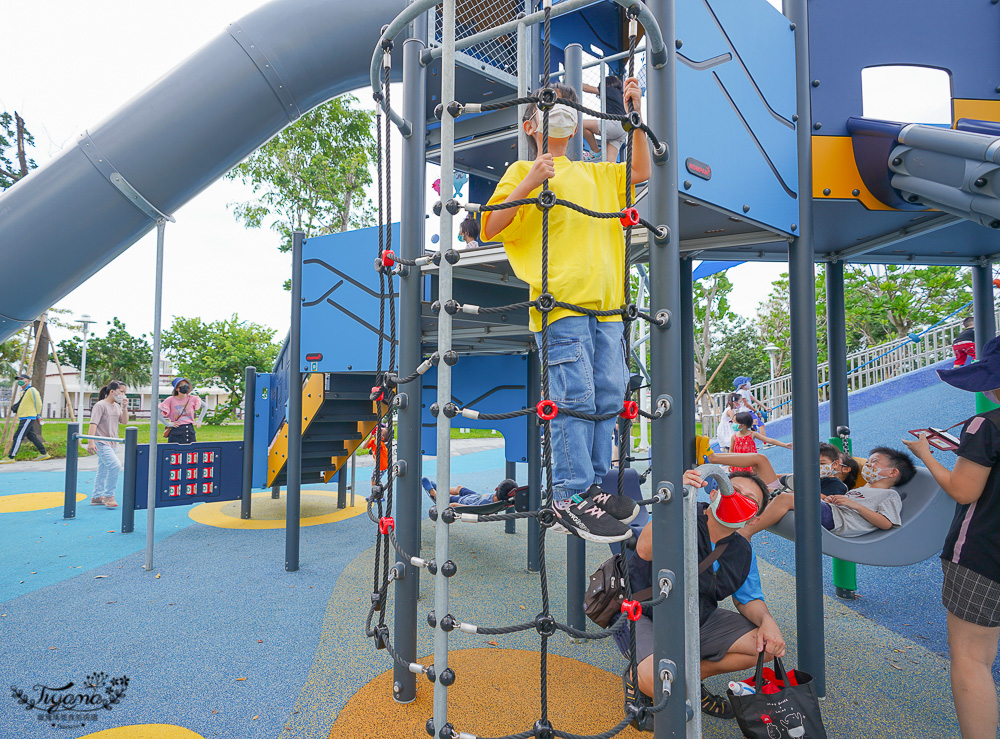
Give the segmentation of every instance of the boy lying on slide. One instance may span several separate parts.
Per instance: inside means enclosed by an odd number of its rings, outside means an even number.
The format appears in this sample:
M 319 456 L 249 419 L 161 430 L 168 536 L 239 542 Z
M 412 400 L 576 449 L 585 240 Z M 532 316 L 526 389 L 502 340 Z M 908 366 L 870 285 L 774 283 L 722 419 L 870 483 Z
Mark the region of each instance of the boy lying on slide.
M 894 486 L 903 485 L 915 476 L 915 467 L 907 454 L 885 446 L 873 449 L 861 473 L 867 485 L 841 493 L 829 495 L 821 493 L 821 522 L 824 528 L 841 537 L 856 537 L 879 529 L 886 530 L 901 525 L 900 513 L 902 505 L 901 499 Z M 789 510 L 794 510 L 794 496 L 790 493 L 781 493 L 774 498 L 763 515 L 746 526 L 743 531 L 748 536 L 774 524 Z M 759 476 L 771 487 L 770 478 L 775 474 L 767 458 L 755 461 Z M 825 471 L 829 476 L 834 470 L 828 466 Z M 733 455 L 713 455 L 713 457 L 723 457 Z

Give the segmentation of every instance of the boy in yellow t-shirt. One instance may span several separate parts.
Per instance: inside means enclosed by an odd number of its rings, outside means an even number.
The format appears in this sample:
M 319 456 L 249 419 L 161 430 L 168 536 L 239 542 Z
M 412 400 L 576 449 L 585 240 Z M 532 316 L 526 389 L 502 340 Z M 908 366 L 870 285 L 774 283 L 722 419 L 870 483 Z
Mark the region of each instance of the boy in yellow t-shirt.
M 610 468 L 615 417 L 597 423 L 560 413 L 551 421 L 553 497 L 557 523 L 552 529 L 597 542 L 621 541 L 631 537 L 630 523 L 639 510 L 629 498 L 603 495 L 598 485 Z M 561 408 L 600 416 L 621 409 L 627 378 L 621 315 L 596 317 L 557 307 L 549 313 L 547 337 L 550 398 Z M 565 155 L 570 138 L 577 132 L 577 109 L 557 103 L 549 112 L 549 152 L 538 155 L 542 147 L 542 113 L 533 103 L 527 106 L 522 123 L 534 161 L 516 161 L 508 168 L 488 203 L 492 205 L 537 196 L 546 180 L 557 197 L 599 212 L 621 211 L 626 205 L 626 164 L 571 162 Z M 548 292 L 555 300 L 596 311 L 619 310 L 624 304 L 624 237 L 618 219 L 595 219 L 559 205 L 549 210 L 549 249 Z M 534 204 L 484 213 L 482 221 L 483 240 L 501 240 L 515 274 L 529 284 L 532 301 L 542 295 L 542 213 Z M 636 129 L 631 175 L 634 184 L 648 179 L 651 167 L 645 134 Z M 636 79 L 626 80 L 624 97 L 638 111 L 642 96 Z M 541 313 L 531 307 L 528 321 L 540 349 L 543 341 Z M 572 88 L 556 83 L 557 96 L 576 102 L 577 96 Z

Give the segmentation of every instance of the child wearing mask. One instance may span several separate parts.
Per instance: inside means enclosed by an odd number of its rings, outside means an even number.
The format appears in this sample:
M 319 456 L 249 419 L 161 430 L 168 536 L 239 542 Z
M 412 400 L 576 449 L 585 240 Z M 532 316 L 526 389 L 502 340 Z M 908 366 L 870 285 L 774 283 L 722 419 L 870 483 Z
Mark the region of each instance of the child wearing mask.
M 634 519 L 638 507 L 626 496 L 613 496 L 600 504 L 593 499 L 594 488 L 610 470 L 615 416 L 598 422 L 568 415 L 562 409 L 596 415 L 614 414 L 623 406 L 627 377 L 621 314 L 596 317 L 557 306 L 549 312 L 546 336 L 542 335 L 542 314 L 535 308 L 529 309 L 529 326 L 540 349 L 546 344 L 550 397 L 561 411 L 551 420 L 553 507 L 556 523 L 551 530 L 604 544 L 632 538 L 632 529 L 624 522 Z M 548 113 L 548 151 L 542 154 L 544 113 L 534 104 L 527 105 L 522 122 L 533 161 L 516 161 L 510 165 L 488 203 L 492 205 L 536 197 L 546 182 L 557 197 L 597 212 L 621 211 L 626 205 L 627 164 L 575 162 L 565 157 L 569 141 L 578 129 L 577 110 L 557 102 Z M 565 206 L 548 210 L 548 293 L 557 301 L 596 311 L 616 311 L 625 304 L 624 235 L 618 219 L 593 219 Z M 529 285 L 531 301 L 542 295 L 542 211 L 534 204 L 483 213 L 482 236 L 485 241 L 501 240 L 514 273 Z M 638 129 L 633 133 L 632 184 L 648 180 L 652 168 L 645 133 Z M 637 111 L 642 100 L 638 81 L 631 77 L 624 86 L 624 98 Z M 574 88 L 555 83 L 558 98 L 577 102 Z
M 847 538 L 860 536 L 879 529 L 886 530 L 901 525 L 900 515 L 902 504 L 901 498 L 895 488 L 906 484 L 916 473 L 914 464 L 905 452 L 886 447 L 875 447 L 861 471 L 865 485 L 843 493 L 828 495 L 821 492 L 821 522 L 823 527 L 835 535 Z M 794 494 L 782 493 L 774 499 L 763 516 L 753 524 L 755 530 L 766 528 L 780 520 L 788 510 L 794 510 Z M 831 464 L 826 473 L 835 472 Z

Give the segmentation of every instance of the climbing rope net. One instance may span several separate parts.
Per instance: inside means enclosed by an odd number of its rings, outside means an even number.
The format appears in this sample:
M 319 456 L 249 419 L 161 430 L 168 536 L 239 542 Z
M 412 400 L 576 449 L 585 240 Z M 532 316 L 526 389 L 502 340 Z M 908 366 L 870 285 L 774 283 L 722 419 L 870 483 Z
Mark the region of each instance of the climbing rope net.
M 485 514 L 460 512 L 447 506 L 447 486 L 429 517 L 445 525 L 444 549 L 439 544 L 436 552 L 447 552 L 447 526 L 456 523 L 481 523 L 533 518 L 539 522 L 538 544 L 542 611 L 528 622 L 505 626 L 485 626 L 464 622 L 451 613 L 428 612 L 427 623 L 443 635 L 445 659 L 447 654 L 447 635 L 456 630 L 465 634 L 506 635 L 534 629 L 540 636 L 540 717 L 530 729 L 498 739 L 553 739 L 610 739 L 633 722 L 642 727 L 650 716 L 666 708 L 673 680 L 664 678 L 661 698 L 652 704 L 638 693 L 635 621 L 668 598 L 670 583 L 660 583 L 659 594 L 647 601 L 633 601 L 629 577 L 624 576 L 625 597 L 619 616 L 606 628 L 592 633 L 560 622 L 551 613 L 545 549 L 547 530 L 557 522 L 553 509 L 552 422 L 559 414 L 594 422 L 618 418 L 621 439 L 630 439 L 632 421 L 641 415 L 655 421 L 670 410 L 663 403 L 648 413 L 640 409 L 630 390 L 624 387 L 622 407 L 612 413 L 592 414 L 561 407 L 550 397 L 548 332 L 550 312 L 558 307 L 575 314 L 599 317 L 620 317 L 624 325 L 623 351 L 628 362 L 631 324 L 640 319 L 662 327 L 670 320 L 667 314 L 652 316 L 637 307 L 629 284 L 633 228 L 646 227 L 660 243 L 670 238 L 666 228 L 645 221 L 634 206 L 632 188 L 633 137 L 636 130 L 645 132 L 653 146 L 654 156 L 663 156 L 666 150 L 628 100 L 625 115 L 607 114 L 559 96 L 550 82 L 551 0 L 544 0 L 543 85 L 537 94 L 489 104 L 463 104 L 454 100 L 434 111 L 439 118 L 494 111 L 533 103 L 542 114 L 542 154 L 549 151 L 549 115 L 556 105 L 565 105 L 598 118 L 620 122 L 628 135 L 625 149 L 626 207 L 620 212 L 596 212 L 557 195 L 546 180 L 537 196 L 491 205 L 460 202 L 447 193 L 442 175 L 442 200 L 434 205 L 435 214 L 453 216 L 463 210 L 478 213 L 533 206 L 541 209 L 541 292 L 536 299 L 502 306 L 486 307 L 454 301 L 442 283 L 441 298 L 431 306 L 435 314 L 495 314 L 535 308 L 541 314 L 541 400 L 533 407 L 492 414 L 458 406 L 450 399 L 450 381 L 445 403 L 435 402 L 429 409 L 435 418 L 466 418 L 492 422 L 537 414 L 541 428 L 542 464 L 547 473 L 539 510 Z M 576 639 L 597 640 L 613 636 L 628 628 L 628 675 L 624 717 L 613 727 L 590 738 L 553 728 L 548 715 L 548 641 L 560 631 Z M 614 310 L 593 310 L 560 300 L 549 291 L 549 213 L 560 206 L 595 219 L 619 219 L 624 230 L 624 305 Z M 368 502 L 368 516 L 377 527 L 371 604 L 365 623 L 365 633 L 400 666 L 435 683 L 435 715 L 447 699 L 447 688 L 457 680 L 453 668 L 406 662 L 394 647 L 385 621 L 390 584 L 403 578 L 406 564 L 425 569 L 436 577 L 437 605 L 447 604 L 448 580 L 459 571 L 453 560 L 424 559 L 407 553 L 397 540 L 392 512 L 394 478 L 405 474 L 405 460 L 398 460 L 384 472 L 377 459 L 372 472 L 372 492 Z M 429 263 L 455 265 L 461 256 L 454 248 L 408 261 L 393 251 L 388 177 L 391 170 L 390 123 L 390 40 L 382 40 L 383 63 L 378 101 L 378 254 L 374 265 L 379 274 L 381 305 L 378 330 L 383 333 L 388 305 L 390 337 L 395 337 L 396 319 L 392 278 Z M 383 368 L 383 342 L 379 341 L 376 384 L 370 398 L 377 403 L 389 403 L 387 454 L 392 460 L 393 412 L 399 406 L 397 388 L 415 380 L 442 361 L 450 369 L 460 358 L 450 347 L 450 332 L 444 341 L 440 332 L 439 349 L 404 378 L 397 372 L 395 341 L 390 341 L 388 366 Z M 638 5 L 627 8 L 629 24 L 628 77 L 635 77 L 635 49 L 638 32 Z M 444 721 L 438 729 L 433 718 L 427 721 L 427 734 L 445 739 L 478 739 Z M 451 160 L 444 149 L 453 144 L 442 135 L 442 171 Z M 638 504 L 651 505 L 665 499 L 659 494 Z M 624 474 L 618 474 L 618 495 L 624 495 Z M 448 469 L 447 453 L 438 472 Z M 442 83 L 442 101 L 451 96 Z M 443 65 L 452 63 L 445 48 Z M 389 564 L 393 551 L 400 560 Z

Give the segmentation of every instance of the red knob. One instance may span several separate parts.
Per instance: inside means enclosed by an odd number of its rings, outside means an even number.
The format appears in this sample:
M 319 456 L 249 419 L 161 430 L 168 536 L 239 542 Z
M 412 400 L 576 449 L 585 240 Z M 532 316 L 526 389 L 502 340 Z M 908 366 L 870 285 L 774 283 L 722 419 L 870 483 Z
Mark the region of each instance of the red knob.
M 623 409 L 620 415 L 623 418 L 633 420 L 638 417 L 639 411 L 638 403 L 633 400 L 624 401 Z
M 550 400 L 542 400 L 536 406 L 536 411 L 539 417 L 544 420 L 551 420 L 555 418 L 558 413 L 558 407 L 554 401 Z
M 622 215 L 620 219 L 622 226 L 634 226 L 640 224 L 640 217 L 637 208 L 633 207 L 622 209 Z
M 373 401 L 380 402 L 384 399 L 384 389 L 380 386 L 373 386 L 371 390 L 371 397 Z
M 637 621 L 642 615 L 642 607 L 640 602 L 633 600 L 624 600 L 621 607 L 621 612 L 626 614 L 629 621 Z
M 381 260 L 384 267 L 392 267 L 395 262 L 395 255 L 393 251 L 389 250 L 384 250 L 381 256 Z
M 389 531 L 394 530 L 394 519 L 391 517 L 382 517 L 379 522 L 379 530 L 382 535 L 387 535 Z

